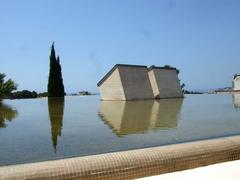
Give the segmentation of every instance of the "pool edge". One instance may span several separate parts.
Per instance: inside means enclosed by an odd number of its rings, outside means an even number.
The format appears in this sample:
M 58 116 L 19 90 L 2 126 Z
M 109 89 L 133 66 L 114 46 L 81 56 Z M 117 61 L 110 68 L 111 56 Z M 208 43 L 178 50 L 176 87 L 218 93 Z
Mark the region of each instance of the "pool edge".
M 163 146 L 116 152 L 87 156 L 70 158 L 33 163 L 5 166 L 0 167 L 0 179 L 130 179 L 156 175 L 166 173 L 200 167 L 212 164 L 240 159 L 240 135 L 233 136 L 207 140 L 203 140 Z

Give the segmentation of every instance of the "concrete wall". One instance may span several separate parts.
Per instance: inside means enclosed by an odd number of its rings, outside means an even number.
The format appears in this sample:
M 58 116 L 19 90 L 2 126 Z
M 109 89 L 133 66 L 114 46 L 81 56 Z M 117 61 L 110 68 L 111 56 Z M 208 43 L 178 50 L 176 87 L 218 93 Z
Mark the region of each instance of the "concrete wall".
M 152 88 L 153 88 L 153 90 L 155 98 L 176 98 L 183 97 L 183 95 L 177 73 L 176 74 L 176 70 L 169 69 L 165 69 L 153 68 L 148 72 Z
M 155 98 L 159 98 L 159 90 L 155 75 L 154 71 L 152 70 L 148 72 L 150 82 L 154 97 Z
M 108 180 L 114 179 L 115 180 L 123 180 L 134 179 L 149 176 L 189 169 L 205 166 L 216 163 L 218 163 L 240 159 L 240 136 L 232 136 L 223 138 L 199 141 L 156 147 L 141 149 L 117 152 L 90 156 L 70 158 L 28 164 L 24 164 L 0 167 L 0 179 L 8 180 L 19 179 L 33 179 L 56 180 L 70 179 L 75 180 L 81 179 L 88 180 L 96 179 L 101 180 L 101 179 Z
M 148 71 L 147 68 L 143 67 L 120 67 L 122 66 L 118 67 L 122 83 L 125 94 L 126 100 L 139 100 L 150 99 L 154 99 L 154 98 L 150 82 L 148 75 Z
M 240 90 L 240 76 L 236 77 L 233 81 L 233 90 Z
M 104 100 L 126 100 L 124 91 L 122 85 L 118 68 L 113 71 L 113 72 L 100 86 L 100 91 L 101 99 Z
M 184 97 L 181 89 L 179 80 L 177 75 L 176 70 L 172 69 L 152 68 L 150 71 L 146 66 L 122 65 L 117 65 L 106 75 L 106 79 L 102 80 L 102 83 L 99 85 L 101 97 L 102 100 L 147 100 L 157 98 L 175 98 Z

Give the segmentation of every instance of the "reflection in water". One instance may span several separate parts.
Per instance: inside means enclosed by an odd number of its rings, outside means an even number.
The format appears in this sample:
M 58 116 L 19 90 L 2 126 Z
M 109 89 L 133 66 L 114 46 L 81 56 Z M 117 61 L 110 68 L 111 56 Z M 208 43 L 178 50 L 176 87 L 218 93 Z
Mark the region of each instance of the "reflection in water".
M 16 118 L 18 114 L 17 110 L 12 109 L 11 107 L 6 105 L 0 101 L 0 128 L 2 128 L 6 127 L 5 121 L 7 121 L 5 120 L 11 121 Z
M 234 107 L 237 109 L 239 109 L 240 107 L 240 93 L 238 94 L 234 94 L 232 95 Z
M 138 133 L 142 133 L 150 129 L 158 128 L 163 129 L 173 128 L 177 127 L 178 117 L 182 104 L 183 99 L 168 99 L 164 100 L 136 101 L 102 101 L 99 114 L 100 118 L 113 129 L 115 133 L 119 136 L 130 134 Z
M 183 99 L 179 98 L 181 99 L 164 99 L 156 101 L 154 101 L 154 106 L 153 106 L 151 118 L 150 118 L 152 123 L 151 128 L 158 128 L 163 129 L 176 128 L 178 124 L 179 115 L 181 108 L 183 100 Z
M 52 142 L 53 146 L 56 152 L 58 136 L 61 136 L 61 132 L 63 123 L 64 105 L 64 98 L 48 98 L 48 103 L 49 117 L 51 124 Z

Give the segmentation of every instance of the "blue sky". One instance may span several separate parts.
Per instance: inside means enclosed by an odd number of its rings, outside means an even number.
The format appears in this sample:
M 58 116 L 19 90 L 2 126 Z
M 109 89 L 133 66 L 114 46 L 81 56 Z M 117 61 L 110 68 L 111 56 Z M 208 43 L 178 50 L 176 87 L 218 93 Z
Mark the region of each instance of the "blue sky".
M 186 88 L 191 90 L 223 87 L 230 86 L 233 75 L 240 72 L 240 0 L 234 0 L 116 0 L 43 0 L 39 1 L 29 0 L 0 0 L 0 72 L 6 73 L 8 77 L 16 81 L 20 90 L 25 89 L 34 90 L 39 92 L 46 91 L 49 67 L 49 57 L 51 42 L 55 42 L 56 51 L 60 56 L 66 93 L 77 92 L 81 90 L 98 91 L 97 83 L 108 70 L 117 63 L 152 65 L 162 65 L 169 64 L 180 69 L 180 79 L 186 84 Z

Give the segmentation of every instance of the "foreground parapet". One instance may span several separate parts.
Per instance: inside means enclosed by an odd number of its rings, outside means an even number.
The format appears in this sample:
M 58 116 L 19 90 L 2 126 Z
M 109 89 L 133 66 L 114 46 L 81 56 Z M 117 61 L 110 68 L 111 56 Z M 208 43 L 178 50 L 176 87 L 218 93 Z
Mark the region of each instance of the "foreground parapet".
M 165 67 L 161 67 L 151 66 L 148 71 L 149 77 L 151 84 L 153 92 L 155 98 L 181 98 L 183 97 L 183 93 L 180 85 L 180 81 L 179 81 L 177 72 L 176 68 Z
M 240 136 L 232 136 L 223 138 L 190 142 L 178 144 L 141 149 L 117 152 L 95 155 L 90 156 L 69 158 L 58 160 L 16 165 L 0 167 L 0 179 L 8 180 L 19 179 L 41 179 L 48 180 L 63 179 L 80 180 L 78 179 L 90 180 L 94 179 L 101 180 L 112 180 L 110 179 L 119 180 L 125 179 L 123 180 L 133 179 L 156 175 L 190 169 L 228 161 L 239 160 L 240 158 Z
M 148 71 L 147 66 L 131 65 L 120 64 L 116 64 L 99 82 L 97 85 L 98 85 L 100 89 L 101 99 L 104 100 L 135 100 L 154 99 L 154 98 L 150 82 L 148 75 Z

